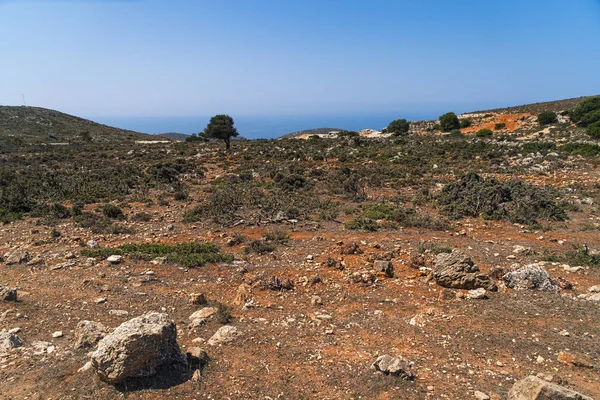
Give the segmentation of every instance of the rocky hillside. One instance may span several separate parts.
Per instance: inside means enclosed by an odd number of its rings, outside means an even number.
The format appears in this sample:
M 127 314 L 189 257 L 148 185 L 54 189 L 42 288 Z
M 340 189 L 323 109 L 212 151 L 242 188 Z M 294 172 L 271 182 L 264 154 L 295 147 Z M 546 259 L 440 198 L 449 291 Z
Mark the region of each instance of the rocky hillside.
M 16 141 L 20 143 L 35 144 L 45 143 L 50 144 L 92 141 L 97 142 L 131 142 L 137 140 L 152 140 L 153 136 L 103 125 L 85 119 L 48 109 L 36 107 L 12 106 L 0 106 L 0 144 Z

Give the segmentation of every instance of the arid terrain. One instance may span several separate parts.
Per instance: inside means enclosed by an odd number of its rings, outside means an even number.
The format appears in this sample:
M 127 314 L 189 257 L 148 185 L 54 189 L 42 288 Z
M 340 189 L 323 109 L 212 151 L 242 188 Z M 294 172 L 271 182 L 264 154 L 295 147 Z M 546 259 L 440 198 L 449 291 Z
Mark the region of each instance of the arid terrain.
M 409 134 L 401 136 L 347 137 L 238 141 L 226 152 L 222 143 L 135 143 L 148 137 L 129 132 L 122 140 L 112 131 L 110 140 L 105 140 L 106 128 L 91 130 L 83 123 L 62 136 L 49 132 L 49 120 L 20 140 L 18 123 L 11 119 L 10 138 L 0 141 L 0 288 L 16 288 L 17 298 L 0 298 L 0 331 L 14 343 L 0 348 L 0 399 L 506 399 L 513 384 L 531 374 L 594 398 L 600 398 L 600 145 L 568 117 L 577 100 L 470 113 L 470 126 L 451 133 L 440 133 L 433 122 L 413 124 Z M 88 364 L 97 345 L 79 346 L 81 320 L 104 324 L 104 337 L 124 322 L 151 312 L 165 313 L 175 323 L 181 352 L 204 350 L 211 360 L 189 364 L 181 374 L 167 364 L 152 376 L 109 383 L 99 378 L 95 364 Z M 404 360 L 401 376 L 375 371 L 371 365 L 383 354 Z M 536 115 L 545 110 L 559 113 L 557 121 L 540 127 Z M 52 147 L 43 142 L 51 134 L 68 142 Z M 232 336 L 220 341 L 212 337 L 224 325 Z M 523 267 L 538 274 L 521 285 Z M 445 265 L 466 267 L 447 275 L 440 269 Z M 490 136 L 475 135 L 483 128 L 494 130 Z

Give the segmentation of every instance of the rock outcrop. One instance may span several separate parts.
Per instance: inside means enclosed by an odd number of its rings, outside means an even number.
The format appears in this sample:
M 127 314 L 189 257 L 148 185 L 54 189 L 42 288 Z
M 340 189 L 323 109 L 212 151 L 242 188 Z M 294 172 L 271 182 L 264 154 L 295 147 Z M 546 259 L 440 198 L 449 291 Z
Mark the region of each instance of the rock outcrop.
M 449 288 L 470 290 L 480 288 L 492 291 L 498 290 L 495 282 L 487 275 L 481 272 L 471 259 L 463 253 L 455 250 L 451 253 L 442 253 L 437 256 L 433 272 L 433 277 L 438 285 Z
M 534 376 L 529 376 L 517 382 L 516 382 L 509 392 L 508 396 L 508 400 L 593 400 L 592 398 L 584 395 L 573 390 L 546 381 Z
M 97 350 L 93 354 L 91 360 L 92 366 L 101 380 L 114 384 L 118 384 L 129 378 L 151 376 L 157 373 L 158 367 L 175 364 L 187 364 L 186 358 L 182 353 L 177 342 L 177 333 L 175 323 L 169 319 L 166 314 L 156 313 L 150 313 L 130 320 L 122 324 L 114 331 L 99 342 Z
M 559 286 L 553 281 L 548 273 L 541 266 L 534 264 L 530 264 L 508 273 L 503 278 L 506 287 L 518 290 L 536 289 L 537 290 L 552 292 L 559 292 Z

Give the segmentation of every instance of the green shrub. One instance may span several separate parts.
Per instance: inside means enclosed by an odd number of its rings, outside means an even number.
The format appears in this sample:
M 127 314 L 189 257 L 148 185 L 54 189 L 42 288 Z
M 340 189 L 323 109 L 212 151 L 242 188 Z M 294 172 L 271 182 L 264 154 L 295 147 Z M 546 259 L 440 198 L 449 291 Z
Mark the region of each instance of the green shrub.
M 562 205 L 558 204 L 555 199 L 559 195 L 555 189 L 537 187 L 518 180 L 499 182 L 495 178 L 485 179 L 474 173 L 470 173 L 462 177 L 460 181 L 446 185 L 438 196 L 438 203 L 441 207 L 441 213 L 453 219 L 459 219 L 465 217 L 476 217 L 481 216 L 486 219 L 501 220 L 507 220 L 514 223 L 531 224 L 537 223 L 538 218 L 549 220 L 560 221 L 567 219 L 566 213 Z
M 244 250 L 244 252 L 247 253 L 265 254 L 273 252 L 276 250 L 276 244 L 262 240 L 252 240 Z
M 460 127 L 460 122 L 458 118 L 454 112 L 449 112 L 439 117 L 440 127 L 442 131 L 447 132 L 448 132 L 454 129 L 459 129 Z
M 378 224 L 372 219 L 363 217 L 357 217 L 345 223 L 345 229 L 356 230 L 360 230 L 372 232 L 377 231 L 379 228 Z
M 568 143 L 561 146 L 558 149 L 574 155 L 578 155 L 586 157 L 594 157 L 600 155 L 600 146 L 586 143 Z
M 263 234 L 263 239 L 266 241 L 273 242 L 279 244 L 283 244 L 288 242 L 289 240 L 289 235 L 287 232 L 280 230 L 270 230 L 272 231 L 268 231 Z
M 476 136 L 479 137 L 489 137 L 493 135 L 493 131 L 489 129 L 485 128 L 483 128 L 476 132 Z
M 570 113 L 571 119 L 579 125 L 584 127 L 594 123 L 600 121 L 600 96 L 597 97 L 589 98 L 583 101 Z
M 586 133 L 591 137 L 595 139 L 600 139 L 600 121 L 590 124 L 587 128 Z
M 557 114 L 551 111 L 546 111 L 541 113 L 538 116 L 538 123 L 541 125 L 547 125 L 552 124 L 557 122 Z
M 467 128 L 472 126 L 472 119 L 468 118 L 462 118 L 464 119 L 460 119 L 460 128 Z
M 183 201 L 188 199 L 188 195 L 186 192 L 182 191 L 176 191 L 173 196 L 174 200 L 179 201 Z
M 389 123 L 389 125 L 382 131 L 385 133 L 391 133 L 395 135 L 396 136 L 400 136 L 408 134 L 410 127 L 410 123 L 405 119 L 398 119 Z
M 174 245 L 169 245 L 152 243 L 136 244 L 127 244 L 112 248 L 86 249 L 80 253 L 84 256 L 91 257 L 106 258 L 111 255 L 129 255 L 135 258 L 146 260 L 150 260 L 157 257 L 167 257 L 167 261 L 189 268 L 199 267 L 209 263 L 232 262 L 233 256 L 221 253 L 219 248 L 215 245 L 211 243 L 203 243 L 193 242 L 191 243 L 182 243 Z
M 358 132 L 354 131 L 343 130 L 336 133 L 338 134 L 335 134 L 339 137 L 359 137 L 360 135 Z
M 101 206 L 100 206 L 98 211 L 101 211 L 104 216 L 111 219 L 125 219 L 125 216 L 121 208 L 112 204 L 105 204 Z
M 494 130 L 501 130 L 506 128 L 506 124 L 504 123 L 496 123 L 494 127 Z
M 133 215 L 132 220 L 138 222 L 147 222 L 151 221 L 152 217 L 151 214 L 145 212 L 141 212 Z
M 450 131 L 449 136 L 457 138 L 460 138 L 465 137 L 459 129 L 452 129 L 454 130 Z
M 417 251 L 422 254 L 427 252 L 435 254 L 446 253 L 452 253 L 452 248 L 448 246 L 441 245 L 434 241 L 420 241 L 417 246 Z

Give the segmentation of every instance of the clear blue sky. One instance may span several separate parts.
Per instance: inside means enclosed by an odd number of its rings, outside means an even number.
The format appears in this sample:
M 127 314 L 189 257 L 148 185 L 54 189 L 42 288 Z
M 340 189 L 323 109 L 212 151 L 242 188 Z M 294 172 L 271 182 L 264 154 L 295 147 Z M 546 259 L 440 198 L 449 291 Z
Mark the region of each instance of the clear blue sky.
M 460 111 L 487 106 L 517 104 L 600 93 L 600 0 L 359 0 L 90 0 L 0 0 L 0 104 L 19 105 L 23 93 L 28 105 L 36 105 L 87 116 L 166 116 L 207 115 L 224 112 L 234 115 L 280 115 L 414 111 L 445 108 Z

